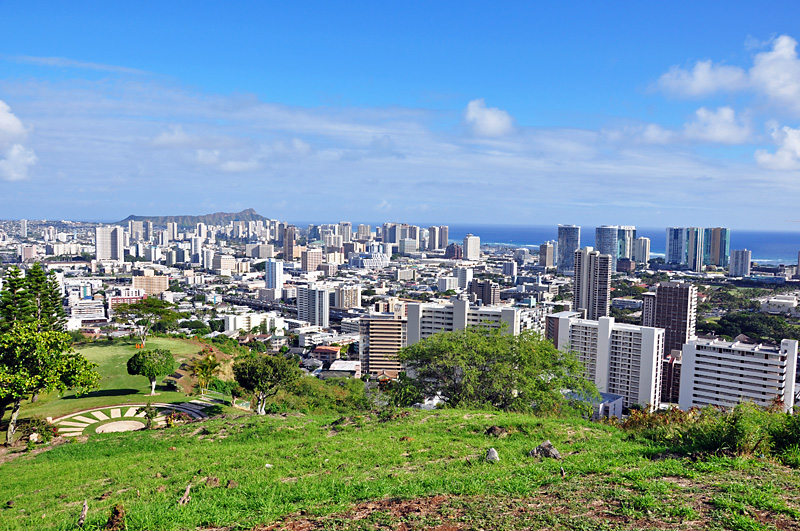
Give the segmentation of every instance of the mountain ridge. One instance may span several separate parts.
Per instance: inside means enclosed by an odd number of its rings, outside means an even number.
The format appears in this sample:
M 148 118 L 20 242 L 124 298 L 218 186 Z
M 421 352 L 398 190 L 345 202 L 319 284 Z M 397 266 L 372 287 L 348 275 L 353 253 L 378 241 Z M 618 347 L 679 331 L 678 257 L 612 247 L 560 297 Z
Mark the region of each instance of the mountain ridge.
M 150 221 L 155 225 L 165 225 L 168 223 L 177 223 L 180 228 L 192 227 L 199 223 L 204 223 L 208 225 L 215 225 L 226 224 L 231 221 L 255 221 L 268 219 L 259 214 L 252 208 L 248 208 L 237 213 L 219 212 L 195 216 L 191 215 L 167 216 L 145 216 L 131 215 L 124 219 L 115 223 L 117 225 L 124 225 L 131 221 Z

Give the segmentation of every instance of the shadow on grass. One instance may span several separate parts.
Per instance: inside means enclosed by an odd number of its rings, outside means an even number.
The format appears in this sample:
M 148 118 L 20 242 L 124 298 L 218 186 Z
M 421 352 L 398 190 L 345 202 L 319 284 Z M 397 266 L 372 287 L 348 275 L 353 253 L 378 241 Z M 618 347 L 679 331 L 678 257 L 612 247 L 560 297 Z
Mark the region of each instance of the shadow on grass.
M 101 397 L 108 397 L 132 395 L 141 393 L 136 389 L 108 389 L 106 390 L 99 390 L 86 393 L 79 396 L 74 394 L 64 396 L 61 398 L 72 400 L 70 399 Z

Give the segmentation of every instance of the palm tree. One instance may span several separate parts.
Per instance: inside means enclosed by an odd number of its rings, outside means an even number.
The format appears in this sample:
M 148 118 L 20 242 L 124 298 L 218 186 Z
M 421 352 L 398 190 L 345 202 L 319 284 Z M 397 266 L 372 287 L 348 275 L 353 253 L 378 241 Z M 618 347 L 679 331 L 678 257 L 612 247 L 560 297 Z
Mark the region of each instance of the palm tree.
M 207 354 L 195 362 L 192 368 L 193 374 L 197 379 L 201 389 L 201 392 L 205 391 L 213 378 L 219 372 L 221 364 L 212 350 L 203 350 Z

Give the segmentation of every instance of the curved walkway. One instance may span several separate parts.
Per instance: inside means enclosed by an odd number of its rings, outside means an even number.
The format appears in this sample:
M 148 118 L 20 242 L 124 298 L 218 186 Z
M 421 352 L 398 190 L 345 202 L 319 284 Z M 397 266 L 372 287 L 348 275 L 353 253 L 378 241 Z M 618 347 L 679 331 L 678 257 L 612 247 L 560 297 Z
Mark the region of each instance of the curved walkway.
M 53 424 L 57 426 L 59 434 L 65 437 L 73 437 L 84 434 L 87 429 L 89 433 L 93 432 L 102 433 L 126 431 L 133 431 L 145 427 L 144 419 L 145 412 L 137 413 L 138 408 L 147 404 L 123 404 L 116 406 L 108 406 L 81 411 L 60 417 L 53 420 Z M 194 418 L 203 418 L 208 417 L 202 409 L 212 404 L 204 401 L 194 400 L 190 402 L 178 404 L 155 403 L 151 404 L 160 412 L 154 421 L 158 426 L 166 425 L 166 416 L 173 412 L 183 412 Z

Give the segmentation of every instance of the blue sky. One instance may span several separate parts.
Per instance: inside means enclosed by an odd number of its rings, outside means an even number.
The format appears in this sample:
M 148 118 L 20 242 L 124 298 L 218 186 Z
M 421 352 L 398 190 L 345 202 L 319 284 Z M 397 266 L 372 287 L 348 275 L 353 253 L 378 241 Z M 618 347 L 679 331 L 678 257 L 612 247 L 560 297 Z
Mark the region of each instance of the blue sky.
M 549 225 L 555 223 L 714 226 L 757 229 L 799 230 L 800 166 L 800 62 L 796 51 L 800 9 L 790 2 L 773 2 L 768 11 L 750 2 L 703 3 L 583 2 L 563 3 L 389 2 L 23 2 L 0 0 L 0 218 L 116 220 L 132 214 L 196 214 L 253 207 L 265 216 L 290 220 L 351 220 Z

